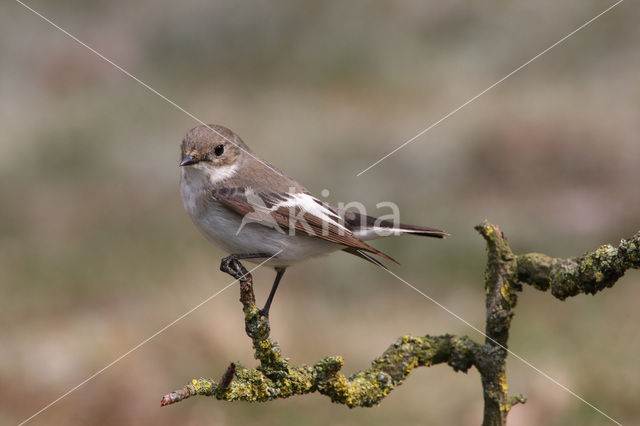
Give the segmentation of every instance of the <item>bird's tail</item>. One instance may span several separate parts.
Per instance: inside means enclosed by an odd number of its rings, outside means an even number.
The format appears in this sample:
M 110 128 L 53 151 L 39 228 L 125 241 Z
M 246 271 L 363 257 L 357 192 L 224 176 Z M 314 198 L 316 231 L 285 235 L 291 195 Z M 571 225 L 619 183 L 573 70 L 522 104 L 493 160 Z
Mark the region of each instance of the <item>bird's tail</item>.
M 406 234 L 439 238 L 445 238 L 450 235 L 444 231 L 435 228 L 420 226 L 412 225 L 401 224 L 388 228 L 389 230 L 397 231 L 402 234 Z
M 344 221 L 351 229 L 355 236 L 364 241 L 388 236 L 407 235 L 413 235 L 440 238 L 446 238 L 449 234 L 442 230 L 430 227 L 401 224 L 386 220 L 381 220 L 371 216 L 362 215 L 353 211 L 345 211 L 342 215 Z

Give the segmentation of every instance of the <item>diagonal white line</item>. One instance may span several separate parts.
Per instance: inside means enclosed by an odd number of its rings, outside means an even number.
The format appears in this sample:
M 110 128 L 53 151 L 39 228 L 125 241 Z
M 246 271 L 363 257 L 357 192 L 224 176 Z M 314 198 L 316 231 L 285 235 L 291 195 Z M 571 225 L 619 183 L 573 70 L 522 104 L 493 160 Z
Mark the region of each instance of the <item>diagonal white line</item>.
M 456 113 L 476 100 L 480 97 L 506 80 L 566 40 L 617 6 L 625 0 L 618 0 L 618 1 L 591 19 L 550 46 L 545 49 L 529 60 L 515 69 L 511 72 L 482 91 L 435 122 L 418 133 L 384 156 L 361 171 L 356 176 L 358 177 L 377 165 L 398 151 L 411 143 Z
M 623 425 L 598 408 L 577 394 L 566 386 L 562 384 L 545 372 L 541 370 L 525 359 L 516 353 L 499 343 L 469 322 L 436 300 L 414 286 L 387 268 L 381 268 L 439 307 L 478 333 L 494 343 L 525 364 L 558 386 L 578 399 L 608 419 L 620 426 Z M 360 250 L 357 250 L 362 254 L 368 258 L 371 259 L 369 255 Z
M 133 352 L 187 316 L 217 296 L 237 282 L 237 279 L 210 296 L 168 324 L 126 352 L 121 355 L 110 363 L 87 378 L 66 392 L 20 423 L 18 426 L 23 425 L 31 420 L 61 400 L 114 365 Z M 282 252 L 284 250 L 280 250 L 272 256 L 251 269 L 248 273 L 251 273 Z
M 98 51 L 79 39 L 75 36 L 52 21 L 20 0 L 14 0 L 18 3 L 60 31 L 102 59 L 113 66 L 126 75 L 173 106 L 218 135 L 250 156 L 277 174 L 283 176 L 283 174 L 253 154 L 220 133 L 190 112 L 185 109 L 155 89 L 126 70 Z

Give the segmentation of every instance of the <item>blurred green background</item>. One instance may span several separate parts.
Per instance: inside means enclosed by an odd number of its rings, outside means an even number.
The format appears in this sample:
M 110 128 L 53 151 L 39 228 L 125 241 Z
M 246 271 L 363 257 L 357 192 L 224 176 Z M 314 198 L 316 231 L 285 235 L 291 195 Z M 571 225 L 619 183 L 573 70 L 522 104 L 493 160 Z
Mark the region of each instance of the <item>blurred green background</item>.
M 358 172 L 606 8 L 610 2 L 588 0 L 542 1 L 253 2 L 188 0 L 182 1 L 93 2 L 32 0 L 29 4 L 206 122 L 224 124 L 237 132 L 255 151 L 317 193 L 330 189 L 329 202 L 361 201 L 375 214 L 378 201 L 397 202 L 405 222 L 441 227 L 453 235 L 444 242 L 406 237 L 373 243 L 402 262 L 392 270 L 478 327 L 484 328 L 483 270 L 484 244 L 472 227 L 486 218 L 500 225 L 517 252 L 538 251 L 568 257 L 629 236 L 640 229 L 640 156 L 639 5 L 627 1 L 366 174 L 356 178 Z M 0 365 L 0 424 L 17 424 L 230 282 L 230 278 L 217 270 L 222 253 L 202 239 L 183 210 L 178 191 L 178 143 L 195 122 L 11 0 L 0 3 Z M 232 287 L 34 419 L 31 424 L 211 424 L 248 425 L 479 424 L 483 396 L 478 372 L 454 373 L 446 365 L 417 370 L 377 408 L 348 410 L 317 394 L 258 405 L 224 403 L 200 397 L 161 410 L 160 397 L 199 376 L 218 378 L 232 359 L 254 366 L 236 289 Z M 389 275 L 349 255 L 339 254 L 290 268 L 272 310 L 272 335 L 294 363 L 313 363 L 326 355 L 343 354 L 346 374 L 363 368 L 401 334 L 454 333 L 481 336 Z M 640 424 L 639 309 L 640 273 L 632 271 L 604 294 L 561 301 L 525 287 L 513 323 L 510 348 L 616 419 L 627 424 Z M 508 365 L 510 392 L 525 394 L 530 400 L 510 413 L 510 425 L 608 425 L 605 418 L 511 356 Z M 264 300 L 274 271 L 256 271 L 259 300 Z

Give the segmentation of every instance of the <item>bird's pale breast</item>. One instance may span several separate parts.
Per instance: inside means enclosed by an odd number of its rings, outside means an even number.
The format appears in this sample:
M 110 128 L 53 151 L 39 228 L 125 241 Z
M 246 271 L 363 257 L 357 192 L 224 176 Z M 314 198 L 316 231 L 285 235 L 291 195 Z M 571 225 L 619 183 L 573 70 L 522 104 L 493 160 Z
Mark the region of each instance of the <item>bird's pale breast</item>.
M 249 221 L 243 222 L 243 216 L 225 207 L 212 196 L 212 184 L 210 178 L 204 171 L 192 167 L 182 169 L 181 192 L 184 207 L 191 217 L 196 226 L 208 240 L 221 249 L 231 254 L 248 253 L 261 253 L 274 254 L 282 250 L 269 264 L 273 266 L 288 266 L 311 257 L 326 255 L 343 247 L 316 237 L 312 237 L 299 232 L 291 236 L 287 230 Z M 258 259 L 253 263 L 258 263 L 262 261 Z

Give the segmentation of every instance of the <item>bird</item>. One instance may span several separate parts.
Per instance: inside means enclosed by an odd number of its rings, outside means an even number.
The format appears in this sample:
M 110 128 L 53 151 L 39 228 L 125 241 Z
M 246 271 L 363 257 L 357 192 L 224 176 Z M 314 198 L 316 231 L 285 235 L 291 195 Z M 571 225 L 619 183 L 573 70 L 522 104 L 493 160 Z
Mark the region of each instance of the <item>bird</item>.
M 393 258 L 369 245 L 366 241 L 377 238 L 404 234 L 440 238 L 448 236 L 445 231 L 430 227 L 407 225 L 377 218 L 351 210 L 339 209 L 321 201 L 299 183 L 259 157 L 236 133 L 221 125 L 210 124 L 195 127 L 187 132 L 181 143 L 179 166 L 181 170 L 180 189 L 183 205 L 196 227 L 213 244 L 230 255 L 221 260 L 221 270 L 239 279 L 243 276 L 234 265 L 242 259 L 255 263 L 264 263 L 274 268 L 276 276 L 265 304 L 259 312 L 267 318 L 278 286 L 287 268 L 302 261 L 341 250 L 383 267 L 379 258 L 398 263 Z

